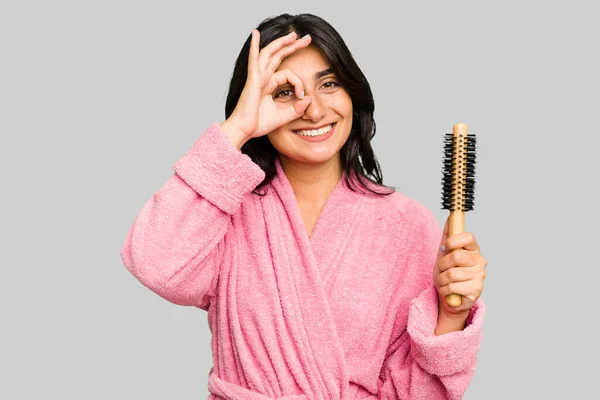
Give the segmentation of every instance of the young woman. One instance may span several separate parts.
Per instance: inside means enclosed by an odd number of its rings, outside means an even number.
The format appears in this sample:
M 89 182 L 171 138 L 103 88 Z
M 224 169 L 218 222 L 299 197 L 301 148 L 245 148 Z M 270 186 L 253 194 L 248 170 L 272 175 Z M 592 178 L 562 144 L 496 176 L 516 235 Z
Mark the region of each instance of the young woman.
M 447 225 L 443 233 L 433 214 L 419 202 L 383 185 L 382 175 L 370 143 L 375 131 L 373 98 L 368 83 L 339 34 L 325 20 L 309 14 L 292 16 L 285 14 L 263 21 L 244 44 L 235 66 L 226 105 L 226 120 L 213 123 L 174 166 L 175 173 L 144 205 L 128 233 L 121 254 L 125 266 L 147 287 L 174 304 L 193 306 L 206 310 L 212 335 L 213 367 L 208 378 L 211 399 L 461 399 L 473 375 L 482 332 L 484 308 L 481 298 L 486 262 L 472 233 L 448 236 Z M 449 307 L 444 298 L 452 292 L 463 296 L 460 307 Z

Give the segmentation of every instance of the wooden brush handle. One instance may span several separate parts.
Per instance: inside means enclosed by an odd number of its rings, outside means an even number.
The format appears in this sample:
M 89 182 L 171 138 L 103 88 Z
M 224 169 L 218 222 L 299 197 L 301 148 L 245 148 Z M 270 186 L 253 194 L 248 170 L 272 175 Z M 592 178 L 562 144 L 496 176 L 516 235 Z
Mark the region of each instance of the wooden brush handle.
M 465 211 L 451 211 L 449 218 L 449 234 L 450 236 L 464 231 Z M 460 136 L 466 136 L 468 133 L 468 128 L 467 124 L 461 123 L 453 125 L 453 135 L 455 139 Z M 462 302 L 462 296 L 454 293 L 446 296 L 446 300 L 447 304 L 453 307 L 461 306 Z M 459 181 L 454 182 L 455 187 L 458 187 Z M 454 174 L 458 177 L 459 174 Z

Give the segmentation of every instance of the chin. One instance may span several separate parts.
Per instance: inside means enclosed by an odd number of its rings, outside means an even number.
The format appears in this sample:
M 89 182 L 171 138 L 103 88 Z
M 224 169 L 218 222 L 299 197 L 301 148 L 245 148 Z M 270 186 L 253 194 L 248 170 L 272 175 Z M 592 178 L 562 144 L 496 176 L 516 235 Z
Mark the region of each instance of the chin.
M 314 164 L 321 164 L 329 162 L 335 159 L 339 159 L 339 152 L 326 152 L 320 153 L 316 152 L 312 152 L 309 154 L 305 154 L 297 153 L 289 155 L 283 153 L 284 156 L 294 161 L 299 162 Z

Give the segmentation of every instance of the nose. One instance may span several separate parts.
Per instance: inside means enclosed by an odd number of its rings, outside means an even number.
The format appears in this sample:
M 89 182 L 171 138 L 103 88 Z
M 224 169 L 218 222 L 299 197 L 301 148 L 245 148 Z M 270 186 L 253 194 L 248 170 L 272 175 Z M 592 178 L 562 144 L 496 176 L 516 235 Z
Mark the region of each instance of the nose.
M 324 109 L 323 104 L 319 98 L 320 97 L 316 94 L 310 94 L 312 101 L 305 111 L 304 116 L 303 114 L 302 119 L 311 121 L 316 122 L 322 119 L 324 115 Z

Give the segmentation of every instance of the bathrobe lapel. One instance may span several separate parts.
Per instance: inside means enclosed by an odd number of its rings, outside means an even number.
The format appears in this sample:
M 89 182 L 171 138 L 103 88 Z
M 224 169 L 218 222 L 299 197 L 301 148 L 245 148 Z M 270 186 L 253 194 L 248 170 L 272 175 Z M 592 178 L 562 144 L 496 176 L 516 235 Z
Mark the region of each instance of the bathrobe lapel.
M 354 204 L 345 197 L 347 189 L 342 179 L 332 192 L 316 224 L 310 239 L 307 237 L 296 199 L 291 186 L 277 159 L 277 176 L 272 180 L 267 194 L 261 198 L 266 224 L 269 243 L 271 248 L 278 290 L 280 294 L 282 312 L 294 341 L 310 387 L 302 388 L 309 398 L 322 399 L 339 399 L 347 397 L 348 387 L 348 370 L 345 359 L 343 346 L 339 338 L 329 305 L 327 279 L 333 271 L 332 265 L 338 257 L 353 230 L 358 204 Z M 319 241 L 328 242 L 327 245 L 320 245 Z
M 315 265 L 327 294 L 332 288 L 336 270 L 342 265 L 339 261 L 347 244 L 355 235 L 355 231 L 363 204 L 364 197 L 348 188 L 342 177 L 330 195 L 313 229 L 310 238 L 306 237 L 305 229 L 293 189 L 282 168 L 278 158 L 276 162 L 277 175 L 271 183 L 279 195 L 278 199 L 283 203 L 295 235 L 300 236 L 303 250 L 313 256 Z
M 362 209 L 364 198 L 349 189 L 342 178 L 332 192 L 321 213 L 309 240 L 309 250 L 313 253 L 321 278 L 327 296 L 334 287 L 336 275 L 343 263 L 341 261 L 345 249 L 351 240 L 355 240 L 358 234 L 355 229 L 359 226 L 360 209 Z M 298 207 L 297 217 L 301 219 Z

